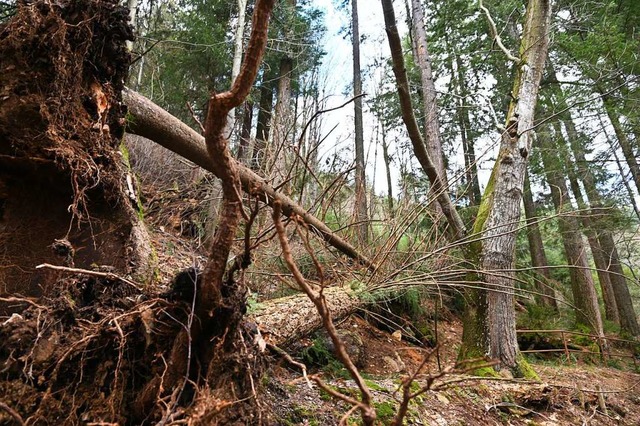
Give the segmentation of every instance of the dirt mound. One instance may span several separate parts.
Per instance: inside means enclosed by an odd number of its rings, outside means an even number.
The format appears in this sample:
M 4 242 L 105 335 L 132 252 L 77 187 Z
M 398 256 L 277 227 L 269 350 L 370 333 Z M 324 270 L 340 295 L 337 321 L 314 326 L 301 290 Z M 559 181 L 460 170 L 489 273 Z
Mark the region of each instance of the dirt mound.
M 134 191 L 127 187 L 126 168 L 119 147 L 124 131 L 125 109 L 121 102 L 121 93 L 127 73 L 130 56 L 124 41 L 133 38 L 126 9 L 119 6 L 117 0 L 99 1 L 76 1 L 19 1 L 16 14 L 0 27 L 0 55 L 3 59 L 0 72 L 0 233 L 3 243 L 0 253 L 0 292 L 39 295 L 50 283 L 47 276 L 33 267 L 41 263 L 62 263 L 68 266 L 111 265 L 121 272 L 128 273 L 144 263 L 145 231 L 136 223 Z M 55 249 L 58 240 L 69 245 L 68 253 L 59 254 Z

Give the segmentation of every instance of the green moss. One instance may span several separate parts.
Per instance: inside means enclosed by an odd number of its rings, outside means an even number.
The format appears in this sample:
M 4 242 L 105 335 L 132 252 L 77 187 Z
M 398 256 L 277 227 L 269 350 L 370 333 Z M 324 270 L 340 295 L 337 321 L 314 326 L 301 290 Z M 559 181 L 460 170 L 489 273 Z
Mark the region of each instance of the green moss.
M 388 389 L 382 386 L 371 380 L 369 380 L 365 379 L 365 383 L 371 390 L 388 393 L 389 391 Z
M 540 378 L 531 365 L 521 353 L 519 353 L 516 359 L 516 367 L 512 372 L 515 377 L 522 378 L 530 380 L 540 381 Z
M 383 424 L 389 424 L 390 421 L 394 419 L 396 411 L 394 404 L 390 402 L 382 402 L 378 403 L 374 403 L 374 407 L 376 411 L 377 420 Z
M 319 420 L 316 417 L 314 412 L 310 409 L 306 407 L 298 406 L 294 406 L 291 411 L 286 417 L 281 419 L 282 424 L 289 426 L 304 424 L 311 426 L 319 426 L 320 424 Z

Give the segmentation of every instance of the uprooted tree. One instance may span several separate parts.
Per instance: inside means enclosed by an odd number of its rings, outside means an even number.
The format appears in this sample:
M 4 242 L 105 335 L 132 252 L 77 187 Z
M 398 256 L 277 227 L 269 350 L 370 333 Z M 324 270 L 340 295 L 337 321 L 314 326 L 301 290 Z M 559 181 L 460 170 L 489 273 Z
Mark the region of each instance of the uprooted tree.
M 0 191 L 3 238 L 1 280 L 5 284 L 2 310 L 15 313 L 0 328 L 3 379 L 0 383 L 3 403 L 28 416 L 31 422 L 79 423 L 84 422 L 137 423 L 145 419 L 163 424 L 183 414 L 183 403 L 191 400 L 191 420 L 209 425 L 213 421 L 253 420 L 260 423 L 252 376 L 261 370 L 254 333 L 243 328 L 244 288 L 234 282 L 233 271 L 225 276 L 229 248 L 241 215 L 240 178 L 221 133 L 227 112 L 242 101 L 253 82 L 264 48 L 272 0 L 256 2 L 248 55 L 239 77 L 229 92 L 211 95 L 206 140 L 215 169 L 223 180 L 225 203 L 207 267 L 201 276 L 194 270 L 179 275 L 171 292 L 159 296 L 151 291 L 142 291 L 137 283 L 146 281 L 152 253 L 138 207 L 135 180 L 128 174 L 126 150 L 121 146 L 126 120 L 121 95 L 130 59 L 124 42 L 133 38 L 126 10 L 115 0 L 95 1 L 86 0 L 73 2 L 18 2 L 16 14 L 0 28 L 0 55 L 3 59 L 0 80 Z
M 123 88 L 130 57 L 124 43 L 133 36 L 127 22 L 128 11 L 115 0 L 85 2 L 19 2 L 15 16 L 0 28 L 0 54 L 8 60 L 0 80 L 0 147 L 3 229 L 2 281 L 13 284 L 3 290 L 2 309 L 14 315 L 0 327 L 0 337 L 5 343 L 0 349 L 5 375 L 0 382 L 7 406 L 29 416 L 29 421 L 137 423 L 144 420 L 165 424 L 186 415 L 195 425 L 237 421 L 263 423 L 255 382 L 262 370 L 261 337 L 255 326 L 245 324 L 246 289 L 234 274 L 251 263 L 250 252 L 238 257 L 241 262 L 226 263 L 244 210 L 242 191 L 299 220 L 333 246 L 372 271 L 376 265 L 290 199 L 274 190 L 267 182 L 232 159 L 223 131 L 228 112 L 243 101 L 254 81 L 265 48 L 268 23 L 274 0 L 256 1 L 246 59 L 230 91 L 210 95 L 204 139 L 138 95 Z M 139 287 L 150 277 L 153 255 L 142 220 L 134 177 L 129 174 L 126 150 L 122 144 L 127 106 L 131 113 L 130 127 L 142 135 L 167 142 L 170 148 L 208 169 L 222 180 L 223 205 L 205 271 L 190 270 L 180 273 L 166 294 Z M 354 308 L 354 304 L 328 301 L 328 305 Z M 275 321 L 267 315 L 261 322 L 263 330 Z M 375 415 L 368 405 L 367 411 L 371 422 Z M 336 301 L 345 299 L 338 291 Z

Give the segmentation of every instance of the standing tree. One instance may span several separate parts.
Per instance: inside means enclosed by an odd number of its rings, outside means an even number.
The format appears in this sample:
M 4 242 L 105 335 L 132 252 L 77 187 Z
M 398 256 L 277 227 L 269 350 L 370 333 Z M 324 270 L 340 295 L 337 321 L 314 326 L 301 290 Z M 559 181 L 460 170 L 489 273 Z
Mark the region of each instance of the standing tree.
M 365 164 L 363 114 L 361 69 L 360 62 L 360 41 L 357 0 L 351 0 L 352 11 L 351 16 L 351 34 L 353 61 L 354 108 L 355 156 L 355 202 L 354 207 L 358 238 L 362 244 L 366 243 L 368 239 L 368 214 L 366 194 L 366 177 Z

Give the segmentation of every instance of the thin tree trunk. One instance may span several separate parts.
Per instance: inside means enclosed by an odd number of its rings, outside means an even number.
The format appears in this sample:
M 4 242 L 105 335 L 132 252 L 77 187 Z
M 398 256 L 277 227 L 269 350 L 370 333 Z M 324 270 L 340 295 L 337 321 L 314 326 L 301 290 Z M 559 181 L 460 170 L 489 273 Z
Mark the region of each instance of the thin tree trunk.
M 137 14 L 138 0 L 127 0 L 127 7 L 129 11 L 129 21 L 130 25 L 134 28 L 134 32 L 137 28 Z M 130 52 L 133 48 L 133 41 L 127 39 L 126 44 L 127 47 Z
M 558 224 L 570 270 L 572 288 L 577 324 L 585 327 L 598 336 L 603 336 L 602 322 L 594 284 L 586 255 L 586 250 L 576 217 L 572 213 L 569 195 L 564 178 L 561 165 L 556 154 L 556 149 L 547 135 L 540 133 L 538 138 L 542 155 L 547 181 L 550 187 L 553 201 L 558 218 Z
M 234 52 L 232 66 L 231 79 L 232 83 L 239 74 L 242 61 L 245 23 L 247 0 L 237 0 L 238 14 L 237 25 L 234 36 Z M 228 119 L 228 126 L 225 130 L 226 136 L 230 138 L 232 130 L 235 124 L 236 107 L 229 112 Z
M 467 187 L 467 192 L 470 205 L 479 205 L 481 198 L 481 194 L 478 176 L 474 145 L 474 141 L 470 138 L 471 125 L 469 117 L 469 107 L 466 103 L 467 92 L 464 77 L 461 58 L 459 54 L 455 54 L 456 70 L 455 89 L 459 98 L 459 104 L 456 113 L 457 122 L 460 129 L 465 163 L 465 172 Z
M 242 125 L 239 144 L 238 148 L 237 157 L 239 162 L 245 162 L 246 158 L 245 157 L 249 154 L 251 137 L 251 127 L 253 116 L 253 102 L 249 101 L 245 101 L 243 109 L 242 118 Z
M 527 227 L 527 233 L 532 265 L 535 269 L 535 274 L 541 278 L 536 278 L 536 289 L 541 294 L 536 297 L 543 306 L 549 307 L 558 312 L 558 307 L 554 289 L 549 285 L 551 276 L 539 226 L 537 222 L 536 211 L 531 189 L 528 173 L 525 176 L 523 198 L 523 202 Z
M 288 180 L 287 156 L 289 155 L 287 147 L 287 141 L 291 127 L 291 112 L 290 108 L 291 98 L 291 74 L 293 70 L 293 62 L 291 58 L 287 57 L 282 57 L 280 63 L 275 111 L 273 120 L 272 135 L 273 137 L 267 161 L 270 176 L 273 180 L 275 185 L 278 186 Z M 284 191 L 289 193 L 289 185 L 285 185 Z
M 387 140 L 387 133 L 385 125 L 382 123 L 380 123 L 382 136 L 382 141 L 383 159 L 385 164 L 385 168 L 387 185 L 387 203 L 389 211 L 390 218 L 395 218 L 394 209 L 393 188 L 391 172 L 390 165 L 391 160 L 390 158 Z
M 269 139 L 273 101 L 273 73 L 263 71 L 262 81 L 259 92 L 260 94 L 259 106 L 257 119 L 255 143 L 252 155 L 252 168 L 257 171 L 263 171 L 265 167 L 266 151 Z
M 412 9 L 413 53 L 420 71 L 422 96 L 424 105 L 424 123 L 426 147 L 427 151 L 432 159 L 435 167 L 445 188 L 448 187 L 448 182 L 442 148 L 442 138 L 440 132 L 440 127 L 435 87 L 431 65 L 431 58 L 428 50 L 424 16 L 422 5 L 420 0 L 412 0 Z M 435 198 L 433 192 L 435 188 L 431 187 L 431 196 Z
M 368 217 L 366 191 L 366 179 L 363 126 L 362 99 L 362 87 L 360 63 L 360 42 L 358 12 L 358 7 L 357 0 L 351 0 L 352 8 L 352 38 L 353 72 L 354 95 L 354 99 L 355 163 L 355 216 L 357 224 L 357 233 L 360 244 L 365 244 L 368 240 Z
M 619 120 L 618 114 L 614 107 L 611 104 L 612 100 L 600 90 L 605 108 L 607 114 L 611 123 L 627 164 L 631 172 L 637 190 L 640 192 L 640 167 L 636 159 L 634 149 L 632 144 L 624 130 Z

